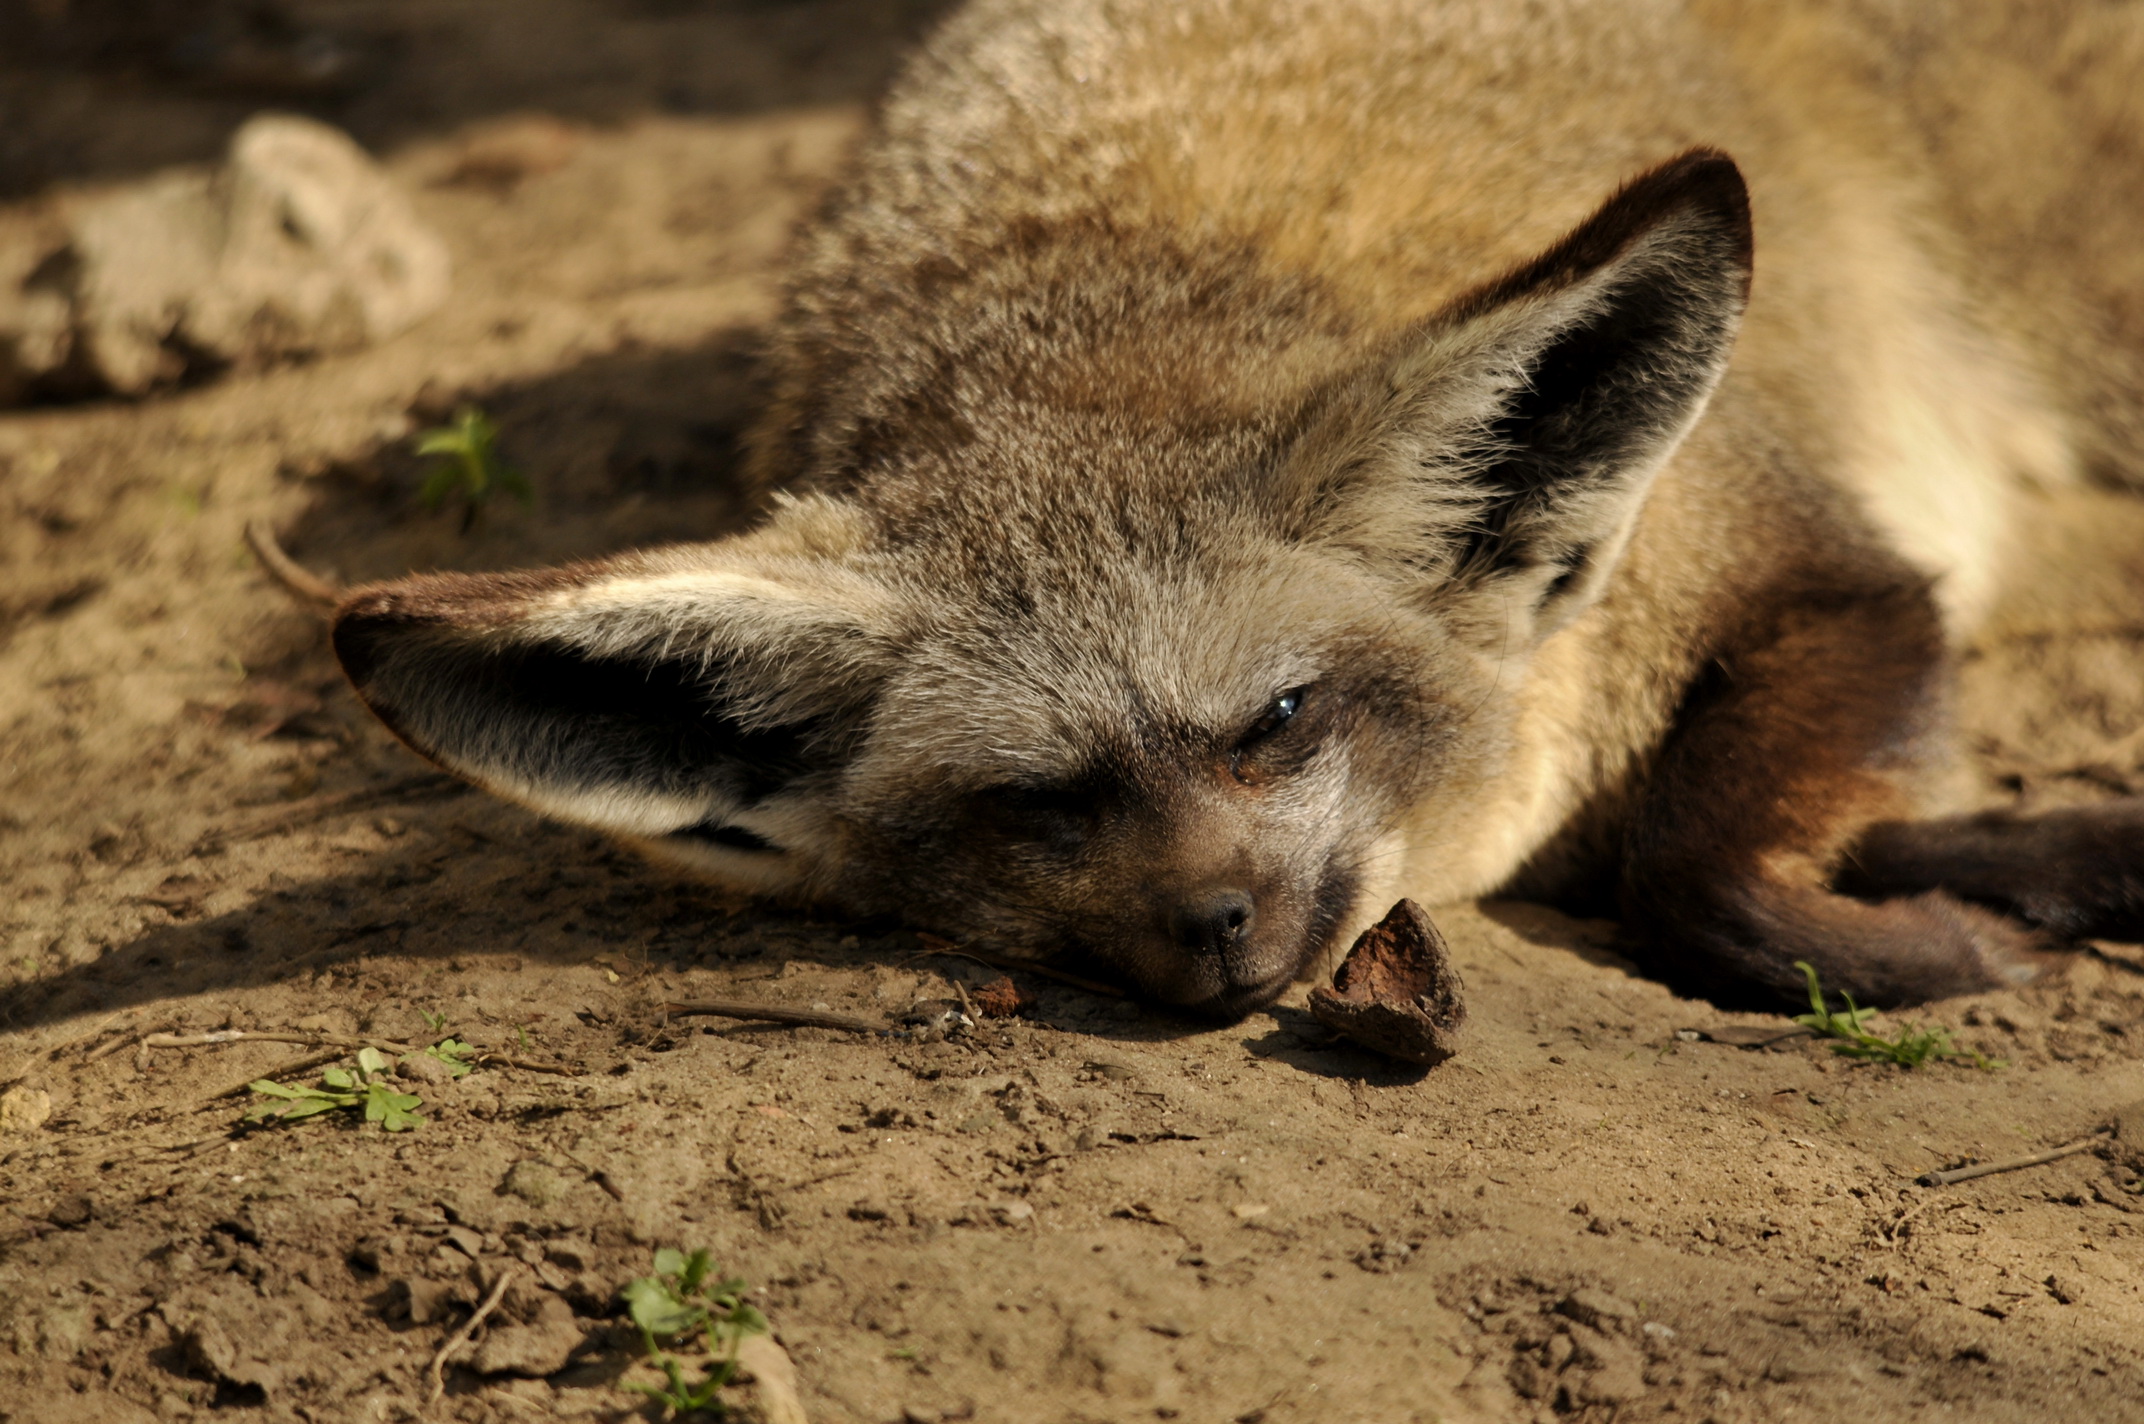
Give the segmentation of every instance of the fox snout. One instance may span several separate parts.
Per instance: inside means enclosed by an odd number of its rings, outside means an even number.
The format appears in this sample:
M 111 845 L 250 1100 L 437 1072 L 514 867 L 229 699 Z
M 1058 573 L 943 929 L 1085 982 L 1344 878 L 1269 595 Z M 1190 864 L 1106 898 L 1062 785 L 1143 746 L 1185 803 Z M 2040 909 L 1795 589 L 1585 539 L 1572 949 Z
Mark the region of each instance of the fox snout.
M 1166 928 L 1170 936 L 1189 953 L 1224 956 L 1248 939 L 1256 918 L 1256 901 L 1249 891 L 1235 886 L 1198 888 L 1177 898 L 1166 914 Z
M 1286 985 L 1301 954 L 1282 944 L 1261 944 L 1259 898 L 1250 884 L 1225 881 L 1170 888 L 1153 895 L 1152 946 L 1125 968 L 1159 999 L 1196 1011 L 1234 1017 L 1267 1002 Z
M 1290 877 L 1235 876 L 1191 881 L 1148 892 L 1151 908 L 1145 934 L 1130 933 L 1102 946 L 1100 956 L 1154 999 L 1203 1016 L 1235 1020 L 1272 1002 L 1327 943 L 1352 902 L 1352 885 L 1329 873 L 1322 884 L 1293 885 Z

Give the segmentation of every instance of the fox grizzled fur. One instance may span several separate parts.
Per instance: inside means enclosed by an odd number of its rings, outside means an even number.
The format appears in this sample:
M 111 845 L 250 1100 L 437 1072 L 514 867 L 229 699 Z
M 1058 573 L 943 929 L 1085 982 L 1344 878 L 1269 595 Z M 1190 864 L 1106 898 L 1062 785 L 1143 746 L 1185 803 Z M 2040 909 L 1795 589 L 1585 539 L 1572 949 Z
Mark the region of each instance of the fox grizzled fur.
M 418 751 L 500 795 L 619 836 L 738 887 L 1101 964 L 1155 999 L 1225 1016 L 1253 1010 L 1403 893 L 1432 904 L 1498 892 L 1579 901 L 1612 893 L 1658 974 L 1726 1000 L 1800 995 L 1796 960 L 1877 1005 L 2022 982 L 2076 938 L 2144 933 L 2144 813 L 2129 802 L 2035 818 L 1955 816 L 1947 700 L 1952 655 L 2020 580 L 2036 510 L 2064 488 L 2144 483 L 2144 17 L 2129 6 L 1852 0 L 982 0 L 944 25 L 895 86 L 853 172 L 802 245 L 771 354 L 772 397 L 751 449 L 769 510 L 746 534 L 536 573 L 421 576 L 354 592 L 335 625 L 336 648 L 362 698 Z

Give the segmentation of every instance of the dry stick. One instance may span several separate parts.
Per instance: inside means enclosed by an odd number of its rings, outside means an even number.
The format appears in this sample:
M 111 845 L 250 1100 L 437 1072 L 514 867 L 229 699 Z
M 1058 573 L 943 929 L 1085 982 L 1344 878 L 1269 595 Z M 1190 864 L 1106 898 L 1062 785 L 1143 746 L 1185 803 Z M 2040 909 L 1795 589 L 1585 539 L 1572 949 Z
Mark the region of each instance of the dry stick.
M 109 1015 L 86 1033 L 46 1051 L 47 1060 L 56 1062 L 73 1052 L 84 1051 L 84 1061 L 95 1061 L 95 1057 L 110 1052 L 108 1034 L 116 1034 L 121 1038 L 144 1031 L 141 1024 L 120 1028 L 121 1021 L 138 1013 L 139 1008 L 129 1008 Z
M 870 1034 L 885 1034 L 891 1031 L 886 1027 L 858 1017 L 816 1010 L 803 1010 L 741 1000 L 681 1000 L 661 1003 L 664 1012 L 677 1015 L 705 1015 L 772 1023 L 796 1027 L 816 1027 Z
M 243 1042 L 270 1042 L 298 1044 L 316 1048 L 334 1046 L 350 1049 L 370 1047 L 386 1052 L 403 1053 L 421 1051 L 422 1046 L 382 1038 L 346 1035 L 327 1032 L 281 1031 L 259 1031 L 228 1029 L 195 1034 L 152 1033 L 141 1039 L 145 1048 L 187 1048 L 222 1046 Z
M 481 1323 L 500 1303 L 519 1267 L 509 1264 L 502 1271 L 483 1301 L 464 1324 L 442 1344 L 427 1368 L 432 1387 L 425 1403 L 427 1409 L 442 1396 L 445 1386 L 443 1372 L 448 1358 L 453 1352 L 468 1343 Z
M 1887 1245 L 1896 1246 L 1905 1230 L 1921 1212 L 1927 1209 L 1934 1202 L 1932 1198 L 1917 1203 L 1902 1213 L 1891 1222 L 1881 1227 L 1881 1232 Z M 1956 1209 L 1967 1205 L 1961 1202 L 1954 1202 L 1946 1206 L 1946 1210 Z
M 294 599 L 314 606 L 323 612 L 340 601 L 342 590 L 340 586 L 315 574 L 301 566 L 282 549 L 268 524 L 260 519 L 246 523 L 244 534 L 247 543 L 268 574 Z
M 2085 1151 L 2096 1145 L 2108 1132 L 2103 1128 L 2089 1136 L 2051 1150 L 2018 1158 L 1948 1170 L 1927 1172 L 1915 1179 L 1919 1186 L 1944 1186 L 1984 1176 L 2018 1170 L 2048 1163 Z
M 321 1032 L 223 1030 L 191 1035 L 161 1033 L 146 1035 L 141 1041 L 144 1048 L 186 1048 L 224 1046 L 244 1042 L 275 1042 L 299 1044 L 313 1047 L 336 1046 L 345 1049 L 371 1047 L 384 1052 L 407 1054 L 425 1052 L 430 1045 L 377 1038 Z M 526 1071 L 576 1077 L 579 1071 L 568 1064 L 477 1049 L 471 1059 L 478 1064 L 499 1064 Z
M 86 1064 L 99 1061 L 105 1057 L 138 1043 L 143 1036 L 139 1030 L 124 1031 L 85 1054 L 82 1061 Z
M 224 1030 L 192 1035 L 161 1033 L 145 1035 L 140 1041 L 143 1049 L 227 1046 L 247 1042 L 283 1042 L 333 1050 L 291 1062 L 241 1081 L 197 1101 L 194 1110 L 205 1108 L 223 1099 L 240 1095 L 262 1077 L 276 1078 L 335 1061 L 352 1049 L 367 1047 L 398 1054 L 425 1052 L 425 1045 L 339 1034 L 271 1031 Z M 571 1065 L 479 1050 L 472 1058 L 478 1064 L 498 1064 L 521 1070 L 563 1076 L 578 1076 L 578 1070 Z
M 191 1153 L 203 1145 L 236 1140 L 231 1132 L 226 1131 L 209 1138 L 193 1138 L 167 1143 L 139 1143 L 113 1149 L 103 1162 L 106 1167 L 162 1153 L 182 1152 Z
M 244 1095 L 256 1081 L 279 1079 L 292 1074 L 303 1072 L 332 1063 L 346 1055 L 346 1050 L 337 1048 L 313 1054 L 285 1063 L 232 1084 L 200 1100 L 196 1105 L 196 1110 L 212 1106 L 224 1099 Z
M 569 1064 L 544 1060 L 526 1059 L 511 1055 L 479 1051 L 472 1060 L 479 1064 L 499 1064 L 520 1070 L 562 1076 L 580 1076 L 580 1070 Z
M 382 786 L 365 787 L 337 793 L 328 793 L 278 807 L 269 814 L 209 833 L 208 839 L 247 840 L 293 828 L 346 811 L 353 811 L 393 802 L 460 793 L 468 789 L 467 784 L 443 773 L 425 773 Z
M 969 958 L 987 966 L 1007 971 L 1025 971 L 1095 993 L 1118 998 L 1126 997 L 1126 992 L 1118 987 L 1087 979 L 1035 962 L 994 955 L 971 948 L 962 948 L 932 936 L 918 935 L 919 940 L 935 941 L 918 954 Z

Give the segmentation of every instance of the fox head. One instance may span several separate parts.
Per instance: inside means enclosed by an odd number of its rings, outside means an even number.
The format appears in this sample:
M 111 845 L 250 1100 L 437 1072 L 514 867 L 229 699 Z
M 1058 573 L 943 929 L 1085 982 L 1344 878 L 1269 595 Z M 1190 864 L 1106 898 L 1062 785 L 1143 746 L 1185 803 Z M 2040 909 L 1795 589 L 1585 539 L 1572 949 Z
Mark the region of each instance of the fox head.
M 746 890 L 882 915 L 1033 955 L 1074 954 L 1102 964 L 1156 1000 L 1229 1017 L 1271 1001 L 1347 922 L 1397 820 L 1468 803 L 1507 752 L 1512 694 L 1531 652 L 1600 597 L 1655 477 L 1721 378 L 1748 287 L 1750 239 L 1746 192 L 1730 160 L 1700 151 L 1646 174 L 1538 259 L 1272 402 L 1240 401 L 1225 420 L 1122 397 L 1101 372 L 1142 325 L 1195 316 L 1138 300 L 1071 302 L 1060 283 L 1034 300 L 1073 306 L 1079 319 L 1025 326 L 1027 347 L 933 362 L 874 408 L 816 416 L 828 475 L 740 537 L 527 574 L 421 576 L 355 591 L 338 613 L 333 643 L 360 697 L 415 750 L 486 788 L 560 818 L 600 828 Z M 997 318 L 1021 326 L 1016 295 Z

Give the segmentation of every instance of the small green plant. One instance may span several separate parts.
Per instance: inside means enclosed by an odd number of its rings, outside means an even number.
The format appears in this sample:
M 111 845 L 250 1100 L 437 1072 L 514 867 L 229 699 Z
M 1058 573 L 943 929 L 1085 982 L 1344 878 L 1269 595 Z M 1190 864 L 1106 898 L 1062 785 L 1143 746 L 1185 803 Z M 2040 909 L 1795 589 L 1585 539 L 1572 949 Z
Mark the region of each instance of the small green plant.
M 446 1014 L 419 1008 L 418 1012 L 430 1032 L 439 1033 L 443 1031 L 449 1021 Z
M 474 1066 L 474 1059 L 478 1051 L 474 1046 L 456 1038 L 448 1037 L 421 1051 L 421 1056 L 432 1058 L 446 1065 L 451 1071 L 451 1076 L 456 1079 L 466 1076 Z
M 1866 1025 L 1879 1011 L 1856 1006 L 1850 995 L 1841 993 L 1846 1007 L 1842 1013 L 1827 1009 L 1816 969 L 1804 960 L 1795 962 L 1806 978 L 1812 1012 L 1795 1016 L 1794 1022 L 1810 1028 L 1821 1037 L 1843 1040 L 1832 1045 L 1833 1052 L 1852 1058 L 1893 1063 L 1910 1069 L 1932 1060 L 1955 1058 L 1968 1060 L 1987 1071 L 2002 1066 L 2002 1060 L 1991 1060 L 1973 1050 L 1957 1048 L 1948 1029 L 1938 1026 L 1902 1028 L 1896 1037 L 1888 1039 L 1870 1031 Z
M 632 1319 L 642 1332 L 649 1356 L 665 1373 L 667 1386 L 632 1386 L 682 1416 L 697 1412 L 724 1413 L 719 1391 L 736 1375 L 738 1352 L 745 1338 L 768 1330 L 765 1317 L 745 1300 L 746 1282 L 737 1278 L 715 1278 L 712 1253 L 702 1248 L 689 1254 L 667 1247 L 654 1253 L 654 1274 L 630 1282 L 622 1292 Z M 680 1340 L 704 1335 L 707 1352 L 714 1357 L 697 1383 L 687 1381 L 684 1365 L 664 1347 Z
M 387 1081 L 391 1069 L 386 1055 L 368 1046 L 357 1051 L 357 1071 L 330 1067 L 322 1073 L 322 1086 L 289 1087 L 263 1078 L 248 1085 L 252 1091 L 280 1101 L 264 1104 L 246 1116 L 249 1122 L 289 1122 L 340 1109 L 361 1108 L 366 1121 L 378 1123 L 386 1131 L 404 1131 L 421 1125 L 423 1120 L 415 1111 L 422 1103 L 417 1096 L 396 1092 Z
M 420 497 L 428 508 L 439 509 L 452 497 L 459 496 L 463 507 L 462 530 L 466 532 L 495 493 L 503 490 L 525 505 L 533 504 L 533 490 L 525 476 L 504 461 L 497 451 L 497 427 L 478 407 L 465 405 L 457 413 L 453 424 L 420 432 L 414 449 L 419 456 L 437 457 L 442 461 L 421 486 Z

